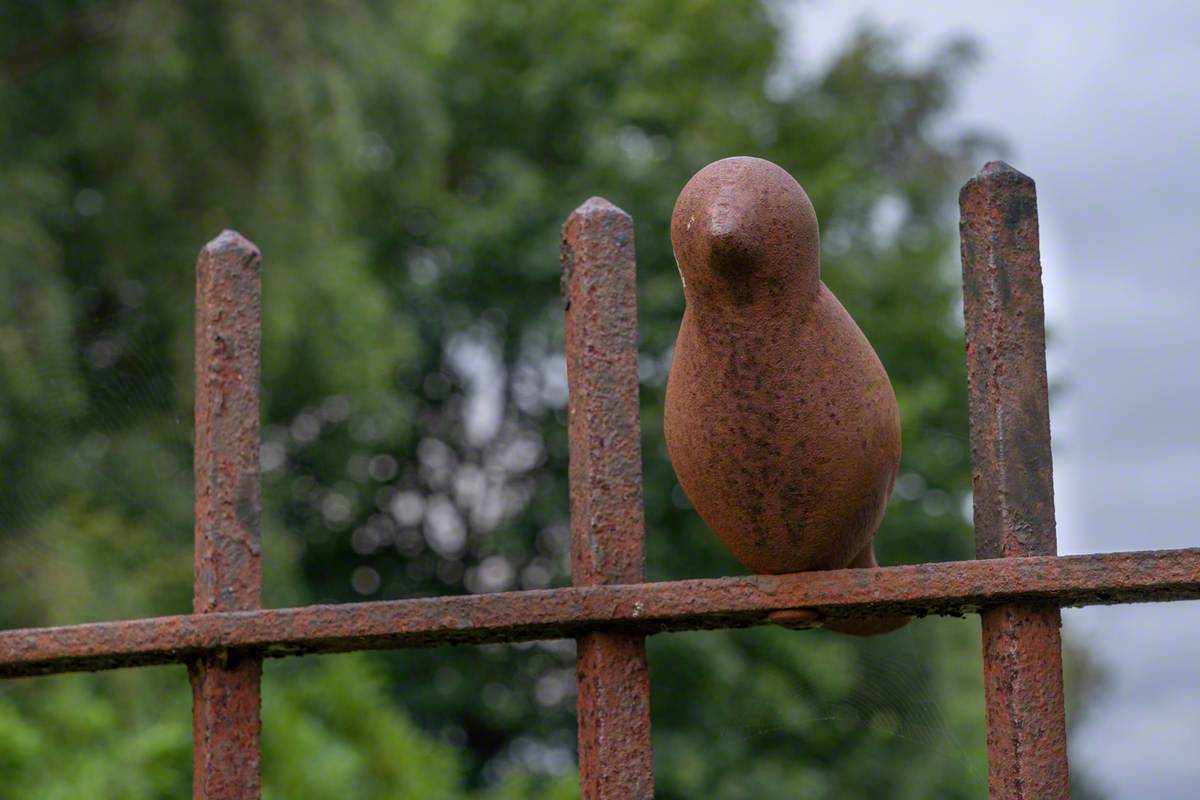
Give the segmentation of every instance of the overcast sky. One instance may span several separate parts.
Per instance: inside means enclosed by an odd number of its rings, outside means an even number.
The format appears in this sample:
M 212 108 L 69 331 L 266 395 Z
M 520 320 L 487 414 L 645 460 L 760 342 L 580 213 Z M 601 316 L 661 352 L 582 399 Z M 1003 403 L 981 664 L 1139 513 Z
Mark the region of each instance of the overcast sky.
M 1200 494 L 1200 256 L 1200 2 L 1079 3 L 826 0 L 798 6 L 797 49 L 811 66 L 823 62 L 864 17 L 907 35 L 909 57 L 919 60 L 953 34 L 967 34 L 979 44 L 984 58 L 965 84 L 953 123 L 997 132 L 1008 144 L 1007 160 L 1037 181 L 1048 314 L 1052 333 L 1051 381 L 1062 387 L 1051 405 L 1060 553 L 1200 546 L 1195 506 Z M 1112 800 L 1197 798 L 1200 789 L 1200 603 L 1192 602 L 1065 611 L 1067 633 L 1087 642 L 1108 673 L 1109 687 L 1070 742 L 1073 765 L 1085 770 Z

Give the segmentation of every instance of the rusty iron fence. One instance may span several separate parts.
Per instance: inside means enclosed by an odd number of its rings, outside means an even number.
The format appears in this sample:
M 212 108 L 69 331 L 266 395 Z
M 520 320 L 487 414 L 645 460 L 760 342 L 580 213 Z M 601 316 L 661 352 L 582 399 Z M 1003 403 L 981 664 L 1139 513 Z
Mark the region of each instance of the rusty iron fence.
M 593 198 L 570 215 L 562 231 L 568 378 L 573 587 L 545 590 L 278 609 L 261 609 L 259 435 L 260 327 L 260 255 L 252 243 L 228 231 L 204 247 L 197 265 L 195 447 L 195 604 L 192 615 L 0 632 L 0 678 L 185 662 L 194 697 L 194 798 L 243 800 L 260 797 L 260 689 L 262 658 L 371 649 L 577 638 L 579 767 L 584 800 L 647 800 L 654 795 L 645 636 L 661 632 L 766 625 L 773 613 L 800 610 L 827 619 L 890 615 L 981 615 L 990 797 L 1005 800 L 1065 799 L 1069 795 L 1060 631 L 1061 607 L 1200 598 L 1200 548 L 1058 557 L 1056 547 L 1036 194 L 1032 179 L 997 161 L 966 183 L 959 197 L 977 560 L 810 573 L 646 583 L 638 395 L 634 234 L 631 217 L 606 201 Z

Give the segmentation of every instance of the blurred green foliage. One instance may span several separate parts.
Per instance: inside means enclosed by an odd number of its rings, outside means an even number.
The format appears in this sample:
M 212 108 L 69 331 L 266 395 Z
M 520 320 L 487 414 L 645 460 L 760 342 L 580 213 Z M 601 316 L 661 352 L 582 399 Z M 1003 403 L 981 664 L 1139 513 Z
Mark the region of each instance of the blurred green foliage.
M 884 564 L 970 556 L 964 369 L 950 203 L 981 142 L 939 127 L 971 51 L 959 42 L 914 63 L 889 36 L 864 28 L 825 66 L 800 70 L 786 48 L 782 5 L 745 0 L 602 4 L 556 1 L 259 2 L 7 2 L 0 16 L 0 619 L 5 628 L 188 611 L 190 602 L 193 265 L 199 246 L 227 225 L 252 238 L 264 252 L 265 603 L 277 605 L 565 585 L 569 580 L 558 227 L 573 207 L 599 193 L 631 212 L 637 228 L 649 577 L 660 580 L 741 572 L 690 509 L 672 474 L 660 436 L 663 386 L 683 301 L 666 231 L 674 196 L 692 172 L 717 157 L 748 153 L 778 161 L 805 185 L 822 221 L 824 278 L 874 343 L 896 386 L 904 428 L 904 465 L 877 547 Z M 922 622 L 872 641 L 772 629 L 669 635 L 651 641 L 656 770 L 660 797 L 979 798 L 985 789 L 977 625 L 951 620 Z M 266 792 L 271 797 L 573 797 L 573 645 L 559 642 L 319 659 L 268 665 L 264 695 Z M 0 688 L 0 797 L 186 797 L 190 776 L 188 692 L 177 668 L 20 682 Z

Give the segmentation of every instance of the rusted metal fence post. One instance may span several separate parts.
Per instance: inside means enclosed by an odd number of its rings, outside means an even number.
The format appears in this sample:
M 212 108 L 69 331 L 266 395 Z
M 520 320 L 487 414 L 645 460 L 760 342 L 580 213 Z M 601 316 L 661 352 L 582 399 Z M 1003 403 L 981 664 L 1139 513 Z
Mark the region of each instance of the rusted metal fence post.
M 566 303 L 565 330 L 569 396 L 570 479 L 573 583 L 577 586 L 643 582 L 644 578 L 644 523 L 637 368 L 636 275 L 633 223 L 627 214 L 601 198 L 591 198 L 570 216 L 563 227 L 563 285 Z M 578 731 L 581 791 L 582 800 L 651 800 L 653 791 L 648 679 L 644 636 L 615 630 L 590 632 L 577 639 Z
M 990 162 L 960 193 L 961 235 L 977 556 L 991 558 L 1055 555 L 1056 540 L 1045 349 L 1044 316 L 1035 182 L 1002 162 Z M 982 609 L 990 798 L 994 800 L 1056 800 L 1069 797 L 1059 604 L 1053 602 L 1009 604 Z
M 202 250 L 197 267 L 195 366 L 195 560 L 194 611 L 198 614 L 259 609 L 261 602 L 260 524 L 261 506 L 259 459 L 260 438 L 261 262 L 258 248 L 235 232 L 225 231 Z M 188 665 L 193 693 L 194 773 L 193 797 L 197 800 L 252 800 L 260 796 L 260 708 L 261 658 L 231 658 L 226 651 L 215 651 Z

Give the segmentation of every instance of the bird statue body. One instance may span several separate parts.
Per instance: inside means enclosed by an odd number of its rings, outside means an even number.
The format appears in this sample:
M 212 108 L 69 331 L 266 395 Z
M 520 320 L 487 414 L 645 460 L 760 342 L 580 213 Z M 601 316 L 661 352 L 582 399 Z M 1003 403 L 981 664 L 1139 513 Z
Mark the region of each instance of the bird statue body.
M 675 204 L 670 234 L 684 289 L 686 305 L 668 380 L 664 426 L 669 456 L 683 490 L 703 520 L 750 571 L 767 574 L 877 566 L 872 541 L 888 503 L 901 456 L 898 404 L 883 365 L 856 323 L 820 279 L 818 223 L 812 206 L 802 187 L 783 169 L 765 160 L 740 156 L 709 164 L 687 183 Z M 869 635 L 901 626 L 906 619 L 829 620 L 825 628 Z

